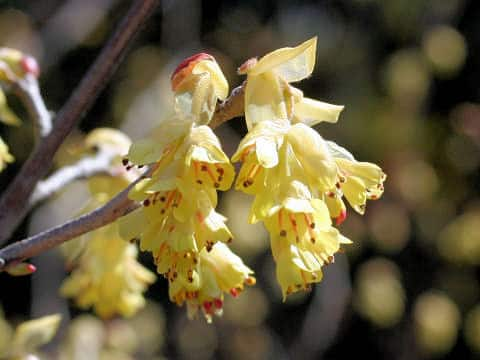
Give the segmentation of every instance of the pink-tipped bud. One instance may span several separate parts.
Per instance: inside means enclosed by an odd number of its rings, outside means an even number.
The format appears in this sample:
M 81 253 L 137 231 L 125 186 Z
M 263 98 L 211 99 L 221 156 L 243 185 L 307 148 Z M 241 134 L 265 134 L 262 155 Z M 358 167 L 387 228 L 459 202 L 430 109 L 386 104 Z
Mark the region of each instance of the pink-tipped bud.
M 242 75 L 246 74 L 248 71 L 250 69 L 256 65 L 258 61 L 257 58 L 251 58 L 247 60 L 237 69 L 237 74 Z
M 35 272 L 36 268 L 33 264 L 21 262 L 19 263 L 13 264 L 7 267 L 6 271 L 11 275 L 14 276 L 22 276 L 29 275 Z
M 346 209 L 342 209 L 339 216 L 334 220 L 336 220 L 335 222 L 337 226 L 343 223 L 345 220 L 347 216 L 347 212 Z
M 20 62 L 20 65 L 23 71 L 26 73 L 32 74 L 33 76 L 38 77 L 40 73 L 40 69 L 38 64 L 35 58 L 34 58 L 30 56 L 26 55 L 24 56 L 23 56 Z
M 187 75 L 191 73 L 193 67 L 200 61 L 205 60 L 209 60 L 213 61 L 215 60 L 213 56 L 209 54 L 205 53 L 198 53 L 187 58 L 182 61 L 177 67 L 172 74 L 171 79 L 171 83 L 172 89 L 174 92 Z

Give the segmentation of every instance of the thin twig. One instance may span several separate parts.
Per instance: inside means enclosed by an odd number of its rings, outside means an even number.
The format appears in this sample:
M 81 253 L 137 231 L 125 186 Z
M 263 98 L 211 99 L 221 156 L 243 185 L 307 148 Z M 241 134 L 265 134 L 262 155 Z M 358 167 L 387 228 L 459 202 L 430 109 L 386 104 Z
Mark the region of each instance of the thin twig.
M 37 146 L 2 196 L 0 200 L 0 244 L 8 239 L 27 213 L 28 205 L 28 200 L 38 181 L 46 175 L 51 166 L 53 156 L 67 136 L 90 107 L 113 74 L 124 55 L 128 46 L 143 24 L 150 16 L 158 4 L 159 0 L 136 0 L 114 33 L 69 99 L 56 116 L 53 129 L 47 137 Z
M 151 170 L 147 170 L 144 174 L 137 179 L 124 190 L 117 195 L 105 205 L 87 214 L 41 233 L 14 243 L 0 250 L 0 271 L 13 262 L 21 261 L 27 258 L 34 256 L 85 233 L 89 232 L 110 223 L 140 207 L 140 204 L 128 198 L 128 192 L 134 185 L 142 179 L 151 175 Z M 241 115 L 237 110 L 233 111 L 231 109 L 238 109 L 239 104 L 243 105 L 243 86 L 233 90 L 229 98 L 224 102 L 217 105 L 216 111 L 210 125 L 213 128 L 217 127 L 228 120 Z
M 101 148 L 95 155 L 89 156 L 81 159 L 74 164 L 62 167 L 51 175 L 46 179 L 38 182 L 29 200 L 29 209 L 30 209 L 40 202 L 48 198 L 75 180 L 83 179 L 102 173 L 109 173 L 112 167 L 111 162 L 119 153 L 108 148 Z
M 51 114 L 46 107 L 40 92 L 39 85 L 36 77 L 28 73 L 22 78 L 17 78 L 12 84 L 12 90 L 20 99 L 26 108 L 33 122 L 34 127 L 36 131 L 36 138 L 39 140 L 46 137 L 52 131 L 52 118 Z

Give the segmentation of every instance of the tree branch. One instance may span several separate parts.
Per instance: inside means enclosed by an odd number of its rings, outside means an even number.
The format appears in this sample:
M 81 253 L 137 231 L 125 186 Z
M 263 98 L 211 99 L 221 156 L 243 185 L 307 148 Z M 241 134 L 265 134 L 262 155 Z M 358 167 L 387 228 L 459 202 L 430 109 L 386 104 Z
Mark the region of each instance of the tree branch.
M 118 152 L 112 150 L 107 148 L 102 148 L 94 155 L 83 158 L 73 165 L 64 166 L 51 175 L 46 179 L 38 182 L 29 200 L 29 209 L 30 209 L 40 202 L 48 198 L 73 181 L 87 178 L 100 173 L 109 173 L 112 167 L 111 163 L 114 158 L 118 156 Z
M 159 0 L 136 0 L 114 33 L 69 99 L 56 116 L 53 129 L 35 149 L 0 199 L 0 244 L 8 239 L 27 213 L 30 195 L 39 179 L 45 176 L 51 166 L 53 156 L 66 137 L 78 122 L 83 114 L 87 111 L 113 74 L 124 55 L 127 47 L 142 25 L 150 16 L 158 4 Z
M 48 230 L 20 241 L 14 243 L 0 250 L 0 271 L 13 262 L 17 262 L 36 255 L 61 244 L 78 236 L 96 229 L 110 223 L 140 207 L 140 204 L 128 198 L 128 193 L 133 186 L 142 179 L 150 176 L 152 171 L 150 168 L 124 190 L 118 194 L 105 205 L 95 210 L 80 217 Z M 217 105 L 217 108 L 210 124 L 210 128 L 215 128 L 234 117 L 241 116 L 243 111 L 238 112 L 238 107 L 243 108 L 244 83 L 242 86 L 235 88 L 227 100 Z

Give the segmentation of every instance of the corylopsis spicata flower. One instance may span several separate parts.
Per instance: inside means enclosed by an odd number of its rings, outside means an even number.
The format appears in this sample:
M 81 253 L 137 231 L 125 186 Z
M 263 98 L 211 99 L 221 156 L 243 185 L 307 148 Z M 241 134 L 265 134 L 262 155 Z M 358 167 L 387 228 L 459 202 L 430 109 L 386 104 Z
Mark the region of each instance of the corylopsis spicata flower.
M 142 202 L 143 208 L 121 219 L 122 235 L 127 238 L 140 238 L 140 249 L 151 251 L 158 271 L 168 279 L 170 299 L 180 305 L 187 301 L 189 313 L 194 313 L 193 309 L 201 308 L 209 321 L 212 314 L 221 312 L 223 297 L 223 292 L 211 292 L 213 288 L 223 289 L 202 264 L 202 259 L 208 259 L 213 249 L 226 249 L 233 267 L 250 274 L 250 270 L 222 243 L 232 241 L 232 235 L 225 223 L 226 218 L 214 210 L 217 204 L 217 190 L 226 190 L 230 188 L 234 178 L 234 170 L 229 158 L 224 154 L 218 139 L 207 125 L 211 119 L 218 99 L 224 99 L 228 92 L 228 85 L 220 69 L 211 55 L 201 53 L 188 58 L 178 66 L 172 77 L 172 86 L 175 98 L 175 116 L 162 123 L 148 138 L 131 145 L 125 164 L 129 170 L 134 166 L 151 165 L 152 175 L 138 183 L 130 192 L 129 198 Z M 244 280 L 231 286 L 240 287 Z M 204 304 L 215 304 L 213 309 Z
M 129 243 L 120 237 L 117 223 L 112 223 L 64 245 L 63 250 L 73 270 L 62 285 L 61 292 L 63 296 L 75 299 L 75 303 L 82 308 L 92 307 L 99 316 L 109 318 L 117 314 L 125 316 L 131 316 L 146 303 L 143 294 L 149 284 L 153 283 L 156 276 L 136 261 L 138 251 L 135 244 Z M 88 147 L 105 147 L 119 155 L 113 160 L 112 172 L 118 176 L 99 175 L 89 179 L 89 187 L 92 197 L 85 210 L 91 210 L 105 203 L 119 191 L 127 186 L 131 180 L 130 174 L 123 169 L 120 158 L 128 149 L 130 141 L 125 135 L 114 129 L 95 129 L 85 140 Z
M 279 49 L 268 54 L 259 60 L 251 59 L 239 68 L 239 73 L 248 75 L 245 93 L 245 116 L 249 131 L 231 160 L 243 162 L 236 184 L 236 188 L 255 196 L 250 215 L 250 222 L 263 221 L 270 233 L 272 252 L 277 265 L 277 277 L 284 296 L 296 291 L 310 288 L 310 284 L 320 281 L 322 277 L 322 267 L 331 262 L 342 245 L 350 242 L 332 226 L 331 218 L 335 218 L 337 225 L 346 218 L 346 209 L 341 197 L 345 196 L 356 210 L 363 214 L 366 199 L 377 199 L 383 190 L 384 174 L 376 165 L 356 162 L 353 157 L 346 159 L 339 146 L 325 140 L 310 127 L 322 121 L 335 123 L 343 107 L 304 97 L 303 92 L 289 84 L 311 76 L 315 60 L 316 37 L 296 47 Z

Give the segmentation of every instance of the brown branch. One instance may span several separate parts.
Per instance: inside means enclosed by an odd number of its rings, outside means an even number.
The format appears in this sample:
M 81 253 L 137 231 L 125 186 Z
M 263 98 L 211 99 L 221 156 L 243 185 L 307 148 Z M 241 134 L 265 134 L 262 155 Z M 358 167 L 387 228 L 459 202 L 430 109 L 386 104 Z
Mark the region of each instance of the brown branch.
M 54 122 L 54 127 L 48 136 L 37 146 L 2 196 L 0 200 L 0 244 L 8 239 L 27 213 L 28 207 L 28 200 L 38 180 L 45 176 L 50 168 L 53 156 L 66 137 L 78 122 L 82 116 L 91 106 L 114 72 L 124 55 L 128 46 L 143 24 L 150 16 L 158 4 L 159 0 L 136 0 L 114 33 L 69 99 L 57 115 Z
M 128 192 L 137 182 L 146 177 L 150 176 L 152 170 L 147 170 L 143 175 L 136 180 L 106 204 L 99 208 L 78 218 L 74 219 L 63 224 L 23 240 L 14 243 L 0 250 L 0 271 L 13 262 L 17 262 L 36 255 L 61 244 L 78 236 L 96 229 L 114 221 L 140 207 L 140 204 L 128 198 Z M 238 107 L 243 108 L 243 85 L 233 90 L 229 98 L 222 103 L 218 104 L 213 118 L 210 123 L 210 127 L 215 128 L 230 119 L 242 115 L 242 112 L 238 112 Z

